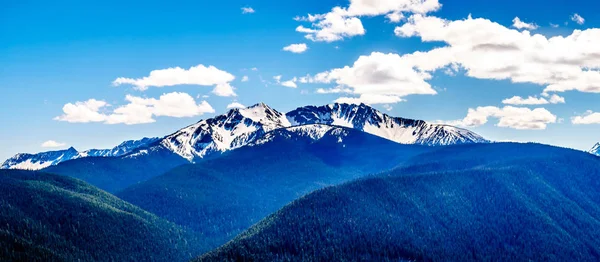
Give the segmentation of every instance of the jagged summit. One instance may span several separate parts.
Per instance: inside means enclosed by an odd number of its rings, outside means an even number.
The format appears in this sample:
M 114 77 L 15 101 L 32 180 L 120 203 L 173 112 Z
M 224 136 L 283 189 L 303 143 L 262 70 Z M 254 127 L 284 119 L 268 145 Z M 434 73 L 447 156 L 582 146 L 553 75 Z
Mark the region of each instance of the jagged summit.
M 589 153 L 599 156 L 600 156 L 600 142 L 598 143 L 596 143 L 596 145 L 590 149 Z
M 364 104 L 341 104 L 337 103 L 323 106 L 310 106 L 298 108 L 286 114 L 289 121 L 294 125 L 315 124 L 315 123 L 322 124 L 342 126 L 356 129 L 403 144 L 444 145 L 472 143 L 484 143 L 489 141 L 478 135 L 468 130 L 446 125 L 436 124 L 432 124 L 422 120 L 416 120 L 397 117 L 392 117 Z

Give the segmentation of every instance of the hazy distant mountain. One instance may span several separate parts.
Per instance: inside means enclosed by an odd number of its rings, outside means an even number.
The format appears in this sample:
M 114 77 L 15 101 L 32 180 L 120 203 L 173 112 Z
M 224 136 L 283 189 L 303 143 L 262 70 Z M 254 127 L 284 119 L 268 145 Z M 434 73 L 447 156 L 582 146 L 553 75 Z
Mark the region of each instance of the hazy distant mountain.
M 79 152 L 72 147 L 66 150 L 43 152 L 35 154 L 18 154 L 4 162 L 0 167 L 0 169 L 11 169 L 34 170 L 38 170 L 64 162 L 69 160 L 87 157 L 113 157 L 125 155 L 136 149 L 146 146 L 158 140 L 158 138 L 142 138 L 144 139 L 127 141 L 111 149 L 95 149 Z
M 534 144 L 479 144 L 475 145 L 445 147 L 416 156 L 402 167 L 378 177 L 364 179 L 316 191 L 295 201 L 260 222 L 225 245 L 199 258 L 200 261 L 485 261 L 599 261 L 600 257 L 600 159 L 579 151 Z
M 155 216 L 90 185 L 76 179 L 37 172 L 17 170 L 0 170 L 0 255 L 1 261 L 187 261 L 201 249 L 199 242 L 191 235 L 185 232 L 182 228 Z
M 57 174 L 73 177 L 83 180 L 95 186 L 112 193 L 119 191 L 129 186 L 149 179 L 162 174 L 175 167 L 189 162 L 178 155 L 161 147 L 151 147 L 149 148 L 141 149 L 123 156 L 113 157 L 88 157 L 75 159 L 42 169 L 42 171 Z

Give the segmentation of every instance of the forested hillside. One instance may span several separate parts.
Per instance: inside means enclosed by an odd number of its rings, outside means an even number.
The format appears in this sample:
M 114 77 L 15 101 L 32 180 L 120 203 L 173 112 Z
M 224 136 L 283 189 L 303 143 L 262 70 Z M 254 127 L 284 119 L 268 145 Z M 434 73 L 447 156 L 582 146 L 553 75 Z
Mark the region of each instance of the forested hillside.
M 81 181 L 70 178 L 37 172 L 4 170 L 0 170 L 0 247 L 0 260 L 5 261 L 186 261 L 197 254 L 201 248 L 197 240 L 178 226 L 155 216 Z
M 600 254 L 600 159 L 587 153 L 535 144 L 492 144 L 442 148 L 438 153 L 427 153 L 414 159 L 419 159 L 417 168 L 400 168 L 378 177 L 367 178 L 314 192 L 294 202 L 265 219 L 226 245 L 201 257 L 199 261 L 394 261 L 402 260 L 443 261 L 599 261 Z

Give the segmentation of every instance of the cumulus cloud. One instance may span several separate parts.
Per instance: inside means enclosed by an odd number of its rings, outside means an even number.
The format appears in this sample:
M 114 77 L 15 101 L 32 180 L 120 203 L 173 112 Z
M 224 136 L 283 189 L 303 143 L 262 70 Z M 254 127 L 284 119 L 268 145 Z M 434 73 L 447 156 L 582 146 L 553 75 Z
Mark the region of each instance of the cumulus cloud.
M 248 82 L 249 81 L 249 77 L 247 76 L 243 76 L 241 80 L 241 82 Z
M 519 96 L 514 96 L 514 97 L 503 100 L 502 103 L 506 104 L 515 105 L 533 105 L 554 104 L 565 103 L 565 99 L 562 97 L 555 94 L 551 95 L 549 99 L 530 96 L 527 98 L 523 98 Z
M 360 19 L 356 17 L 347 17 L 344 10 L 338 7 L 336 7 L 329 13 L 322 15 L 317 15 L 318 19 L 309 18 L 306 20 L 319 20 L 317 21 L 313 21 L 312 28 L 307 28 L 301 25 L 296 28 L 296 32 L 305 33 L 305 38 L 317 42 L 332 42 L 341 40 L 346 37 L 351 37 L 365 34 L 366 30 L 364 28 Z
M 217 84 L 213 90 L 212 93 L 218 96 L 229 97 L 233 96 L 237 96 L 237 95 L 234 90 L 236 89 L 228 83 L 223 83 L 221 84 Z
M 534 30 L 538 28 L 538 27 L 536 24 L 532 23 L 528 23 L 521 21 L 519 17 L 515 17 L 513 20 L 513 25 L 511 25 L 515 28 L 520 29 Z
M 511 29 L 486 19 L 469 17 L 463 20 L 451 21 L 435 17 L 424 16 L 419 14 L 409 17 L 407 23 L 394 29 L 398 37 L 419 37 L 425 42 L 443 42 L 448 45 L 425 52 L 417 52 L 411 55 L 413 59 L 413 65 L 420 70 L 433 71 L 456 63 L 466 70 L 466 75 L 473 78 L 501 80 L 508 79 L 516 83 L 532 83 L 546 86 L 545 92 L 562 92 L 572 90 L 600 93 L 600 45 L 596 44 L 600 41 L 600 29 L 575 30 L 570 36 L 556 36 L 549 38 L 539 34 L 532 35 L 529 31 L 520 31 Z
M 322 89 L 321 93 L 326 93 L 345 92 L 354 94 L 360 96 L 357 98 L 340 98 L 340 101 L 351 102 L 363 102 L 371 104 L 376 104 L 381 103 L 388 104 L 403 101 L 402 97 L 410 95 L 434 95 L 438 93 L 425 81 L 431 79 L 431 75 L 422 71 L 415 70 L 412 56 L 402 56 L 395 54 L 387 54 L 375 52 L 367 56 L 362 56 L 357 59 L 352 66 L 346 66 L 319 73 L 313 76 L 301 77 L 298 81 L 309 83 L 325 83 L 323 84 L 335 83 L 338 87 L 329 91 Z
M 286 51 L 294 53 L 301 53 L 305 52 L 308 48 L 306 44 L 302 43 L 300 44 L 292 44 L 283 48 L 284 51 Z
M 301 25 L 296 28 L 297 32 L 305 33 L 306 38 L 313 41 L 320 41 L 329 42 L 338 41 L 350 37 L 362 35 L 366 32 L 359 17 L 366 16 L 377 16 L 384 15 L 392 22 L 400 22 L 404 17 L 404 13 L 426 13 L 438 10 L 441 6 L 438 0 L 350 0 L 349 7 L 334 7 L 330 12 L 323 14 L 309 14 L 304 17 L 296 17 L 295 20 L 303 22 L 308 22 L 312 23 L 310 29 Z
M 113 81 L 113 85 L 117 86 L 125 84 L 133 85 L 135 89 L 143 91 L 148 89 L 150 87 L 159 87 L 183 85 L 215 86 L 213 93 L 225 96 L 235 96 L 233 89 L 229 83 L 235 79 L 235 76 L 225 71 L 219 69 L 213 66 L 205 66 L 202 64 L 185 69 L 178 67 L 151 71 L 149 76 L 135 79 L 131 78 L 120 77 Z
M 242 7 L 241 10 L 242 10 L 242 14 L 250 14 L 255 13 L 255 10 L 251 7 Z
M 233 102 L 227 105 L 227 109 L 240 108 L 245 108 L 247 107 L 242 104 L 237 102 Z
M 64 143 L 57 142 L 53 140 L 49 140 L 43 143 L 42 143 L 41 147 L 48 148 L 55 148 L 64 147 L 67 145 Z
M 145 98 L 127 95 L 125 99 L 128 103 L 118 107 L 110 112 L 100 112 L 101 108 L 106 106 L 106 103 L 97 103 L 97 100 L 92 99 L 85 102 L 78 102 L 74 105 L 79 106 L 78 110 L 71 110 L 70 104 L 65 105 L 63 109 L 65 114 L 54 119 L 56 120 L 77 123 L 102 122 L 106 124 L 125 124 L 129 125 L 149 123 L 155 122 L 154 117 L 159 116 L 175 117 L 177 118 L 198 116 L 207 113 L 214 113 L 215 111 L 209 103 L 205 101 L 197 103 L 191 95 L 184 93 L 175 92 L 161 95 L 159 99 L 151 98 Z
M 581 16 L 578 14 L 576 13 L 571 16 L 571 20 L 577 23 L 577 24 L 582 25 L 585 23 L 585 19 Z
M 600 113 L 591 111 L 592 110 L 588 110 L 586 113 L 580 116 L 576 116 L 571 119 L 573 124 L 578 125 L 579 125 L 600 124 Z
M 72 123 L 81 123 L 98 122 L 102 122 L 106 120 L 106 116 L 98 111 L 109 105 L 104 101 L 91 99 L 83 102 L 69 103 L 63 106 L 63 115 L 54 118 L 54 120 L 67 122 Z
M 521 130 L 539 130 L 546 129 L 548 124 L 557 122 L 557 117 L 547 110 L 543 108 L 532 109 L 507 106 L 500 108 L 492 106 L 488 106 L 484 107 L 478 107 L 475 109 L 472 108 L 468 110 L 468 114 L 464 119 L 451 121 L 445 121 L 447 124 L 470 127 L 475 127 L 483 125 L 487 123 L 489 118 L 497 118 L 498 122 L 497 126 Z

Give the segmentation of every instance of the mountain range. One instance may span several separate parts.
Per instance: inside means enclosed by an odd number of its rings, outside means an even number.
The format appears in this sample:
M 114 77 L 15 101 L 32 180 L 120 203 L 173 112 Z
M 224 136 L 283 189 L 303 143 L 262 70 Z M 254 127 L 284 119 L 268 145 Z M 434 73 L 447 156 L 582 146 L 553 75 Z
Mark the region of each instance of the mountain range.
M 230 110 L 225 114 L 201 121 L 162 138 L 127 142 L 115 149 L 79 152 L 75 149 L 39 154 L 35 160 L 21 156 L 19 163 L 44 165 L 42 171 L 0 170 L 0 252 L 0 257 L 18 261 L 187 261 L 193 258 L 202 261 L 533 261 L 600 260 L 600 201 L 599 186 L 600 158 L 584 152 L 532 143 L 493 143 L 468 130 L 416 120 L 394 118 L 365 105 L 334 104 L 302 107 L 284 114 L 261 103 L 247 108 Z
M 159 138 L 142 138 L 144 139 L 126 141 L 111 149 L 92 149 L 79 152 L 75 148 L 71 147 L 65 150 L 43 152 L 35 154 L 20 153 L 5 161 L 0 167 L 0 169 L 11 169 L 34 170 L 38 170 L 70 160 L 88 157 L 116 157 L 126 155 L 134 150 L 148 145 L 159 140 Z
M 441 124 L 434 124 L 419 120 L 392 117 L 364 104 L 333 104 L 322 106 L 307 106 L 298 108 L 285 114 L 278 112 L 262 102 L 249 107 L 238 109 L 232 109 L 225 114 L 216 116 L 191 125 L 163 138 L 146 138 L 139 140 L 127 141 L 112 149 L 100 150 L 91 150 L 79 152 L 73 148 L 61 151 L 54 151 L 35 154 L 19 154 L 5 161 L 0 168 L 5 169 L 19 169 L 38 170 L 70 160 L 88 157 L 118 157 L 133 154 L 141 155 L 147 153 L 149 149 L 156 151 L 166 150 L 176 154 L 190 162 L 217 154 L 232 150 L 251 144 L 272 130 L 314 124 L 347 127 L 371 134 L 402 144 L 415 144 L 437 146 L 470 143 L 486 143 L 490 141 L 468 130 Z

